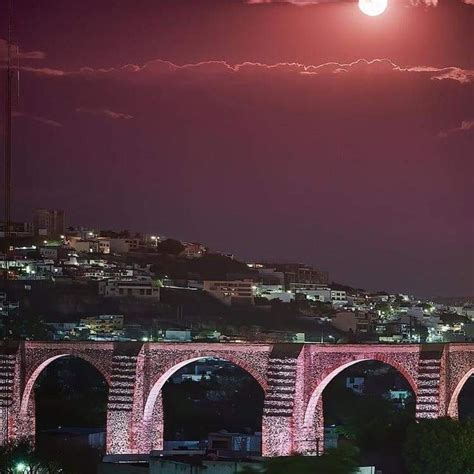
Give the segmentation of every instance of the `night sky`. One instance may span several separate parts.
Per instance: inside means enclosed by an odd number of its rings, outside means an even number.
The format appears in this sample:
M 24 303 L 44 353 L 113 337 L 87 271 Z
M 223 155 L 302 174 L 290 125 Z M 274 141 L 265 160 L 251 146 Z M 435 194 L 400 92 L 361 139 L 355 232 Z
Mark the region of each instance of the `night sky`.
M 68 224 L 154 232 L 186 240 L 195 240 L 242 258 L 307 262 L 330 272 L 331 279 L 361 287 L 431 296 L 474 294 L 474 4 L 440 0 L 437 7 L 392 0 L 385 14 L 374 18 L 363 15 L 354 2 L 331 2 L 302 6 L 297 1 L 254 4 L 236 0 L 69 0 L 15 0 L 14 42 L 20 46 L 20 91 L 15 103 L 14 136 L 14 220 L 30 220 L 33 207 L 66 208 Z M 1 15 L 3 38 L 6 30 L 5 15 Z

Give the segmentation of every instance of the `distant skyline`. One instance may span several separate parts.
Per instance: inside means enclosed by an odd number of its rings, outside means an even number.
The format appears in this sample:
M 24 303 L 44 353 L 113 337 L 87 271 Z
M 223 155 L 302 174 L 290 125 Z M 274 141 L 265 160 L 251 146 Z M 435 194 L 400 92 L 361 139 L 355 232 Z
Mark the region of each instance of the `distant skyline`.
M 331 280 L 367 289 L 407 292 L 423 296 L 474 295 L 474 5 L 469 1 L 428 1 L 416 6 L 402 0 L 390 1 L 387 11 L 375 19 L 361 14 L 355 2 L 246 2 L 238 0 L 145 0 L 138 2 L 111 0 L 71 2 L 60 0 L 14 0 L 14 42 L 20 46 L 20 91 L 15 103 L 13 161 L 13 219 L 30 219 L 33 207 L 65 208 L 68 223 L 107 228 L 155 231 L 171 237 L 199 241 L 242 258 L 304 262 L 330 272 Z M 6 22 L 2 14 L 0 37 L 5 38 Z M 0 39 L 0 55 L 5 55 L 5 41 Z

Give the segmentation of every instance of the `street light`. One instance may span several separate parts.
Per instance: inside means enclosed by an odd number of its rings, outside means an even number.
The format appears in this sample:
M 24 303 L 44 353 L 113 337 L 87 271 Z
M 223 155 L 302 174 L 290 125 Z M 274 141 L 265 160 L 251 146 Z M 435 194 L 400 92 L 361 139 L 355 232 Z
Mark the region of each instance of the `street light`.
M 28 465 L 27 464 L 23 462 L 18 462 L 15 467 L 15 471 L 19 473 L 24 473 L 27 471 L 28 467 Z

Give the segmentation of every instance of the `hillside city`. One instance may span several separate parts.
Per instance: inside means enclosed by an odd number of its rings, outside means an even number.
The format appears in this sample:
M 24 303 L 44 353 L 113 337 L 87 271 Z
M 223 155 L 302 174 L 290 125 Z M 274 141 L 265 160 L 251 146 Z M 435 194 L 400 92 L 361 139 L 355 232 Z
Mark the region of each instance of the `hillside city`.
M 1 332 L 8 337 L 49 340 L 140 341 L 276 342 L 353 343 L 424 343 L 473 341 L 474 335 L 474 304 L 466 298 L 440 298 L 425 300 L 409 294 L 392 294 L 382 291 L 376 293 L 332 282 L 329 272 L 304 263 L 266 262 L 242 262 L 234 255 L 209 249 L 205 243 L 183 241 L 162 235 L 67 226 L 64 210 L 35 209 L 32 222 L 12 224 L 8 239 L 10 245 L 2 250 L 0 265 L 4 276 L 0 293 Z M 2 223 L 0 237 L 5 237 L 5 227 Z

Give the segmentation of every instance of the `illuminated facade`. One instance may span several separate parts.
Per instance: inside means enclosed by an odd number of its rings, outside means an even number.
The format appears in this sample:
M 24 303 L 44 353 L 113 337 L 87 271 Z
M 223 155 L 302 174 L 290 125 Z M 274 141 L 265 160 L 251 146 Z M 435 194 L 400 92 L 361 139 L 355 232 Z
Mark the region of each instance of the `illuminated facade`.
M 293 453 L 320 454 L 324 445 L 324 429 L 322 403 L 323 390 L 337 374 L 360 361 L 377 360 L 393 366 L 407 379 L 417 399 L 416 414 L 418 418 L 458 417 L 457 398 L 464 384 L 474 372 L 474 344 L 452 344 L 427 346 L 411 345 L 357 345 L 180 343 L 84 342 L 28 342 L 3 344 L 0 355 L 0 442 L 28 436 L 33 437 L 35 432 L 35 412 L 33 388 L 39 374 L 51 362 L 63 356 L 75 356 L 88 362 L 100 371 L 110 386 L 107 413 L 107 453 L 113 454 L 149 453 L 151 449 L 163 449 L 163 411 L 161 390 L 165 382 L 178 370 L 187 364 L 203 358 L 212 357 L 226 360 L 244 369 L 258 381 L 265 393 L 262 427 L 262 451 L 265 456 L 287 455 Z

